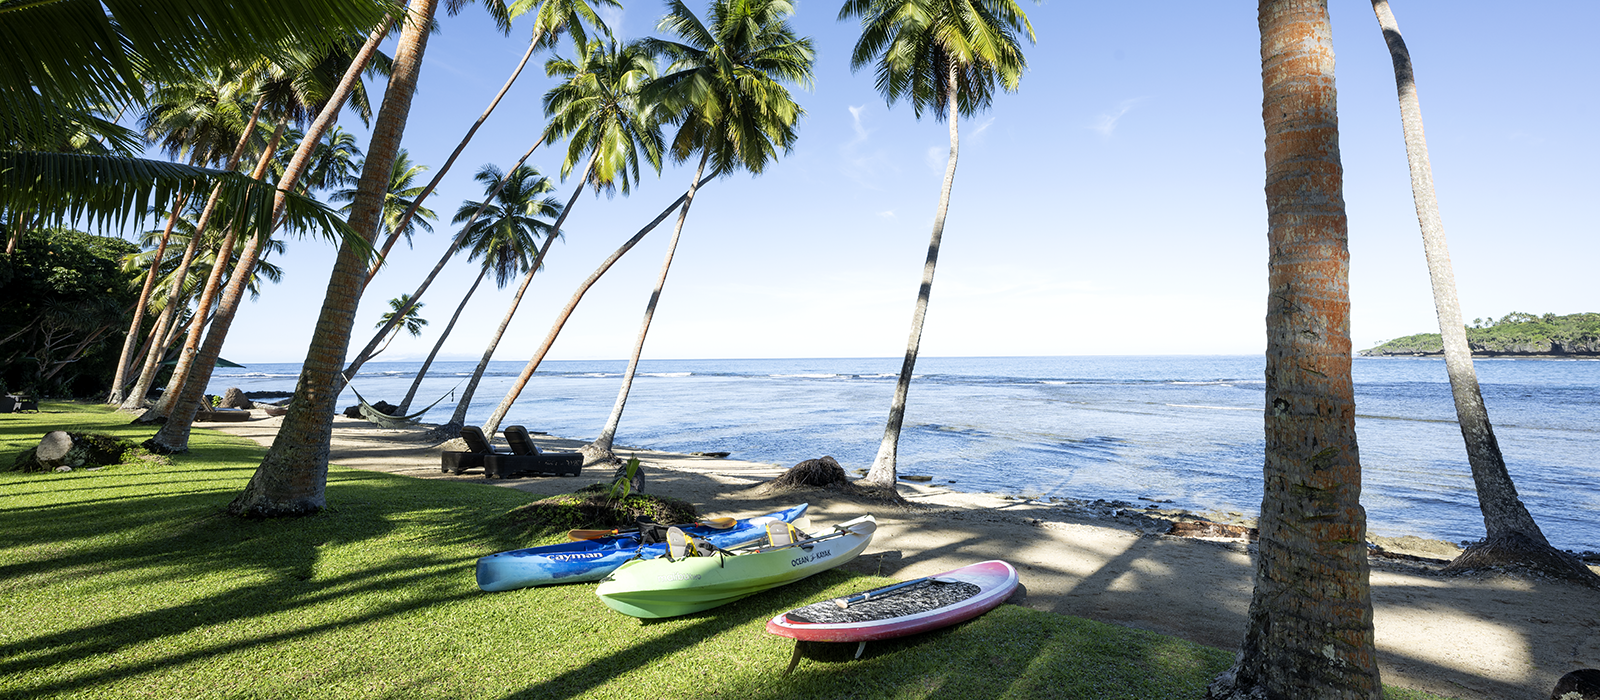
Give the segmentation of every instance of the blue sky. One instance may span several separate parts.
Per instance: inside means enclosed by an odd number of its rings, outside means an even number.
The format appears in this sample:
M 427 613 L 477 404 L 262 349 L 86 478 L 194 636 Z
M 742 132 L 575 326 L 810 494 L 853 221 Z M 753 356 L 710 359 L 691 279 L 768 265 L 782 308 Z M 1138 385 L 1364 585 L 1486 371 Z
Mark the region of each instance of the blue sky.
M 1038 34 L 1019 92 L 998 95 L 991 110 L 961 124 L 961 157 L 922 349 L 924 356 L 1124 354 L 1255 354 L 1264 348 L 1266 250 L 1258 37 L 1253 3 L 1048 3 L 1025 6 Z M 806 111 L 796 148 L 758 178 L 735 173 L 704 188 L 690 214 L 645 353 L 647 358 L 884 357 L 902 354 L 947 152 L 947 127 L 876 94 L 869 69 L 853 75 L 847 62 L 857 26 L 836 20 L 837 4 L 801 0 L 794 23 L 817 47 L 815 87 L 795 94 Z M 1597 156 L 1595 71 L 1600 67 L 1600 3 L 1563 1 L 1522 5 L 1392 2 L 1415 63 L 1436 181 L 1466 317 L 1597 310 L 1593 267 L 1600 254 L 1600 226 L 1591 215 Z M 1436 326 L 1411 196 L 1389 57 L 1368 1 L 1332 1 L 1352 269 L 1353 335 L 1357 348 Z M 404 141 L 415 162 L 438 166 L 499 87 L 527 45 L 525 19 L 505 38 L 471 5 L 432 38 Z M 580 279 L 687 187 L 694 163 L 648 174 L 631 197 L 581 197 L 496 355 L 497 360 L 527 360 Z M 223 355 L 240 362 L 298 362 L 304 355 L 334 256 L 330 244 L 308 238 L 288 241 L 285 279 L 240 310 Z M 626 358 L 671 230 L 663 224 L 592 289 L 554 348 L 551 359 Z M 550 86 L 538 55 L 427 204 L 445 216 L 483 192 L 470 177 L 484 162 L 509 167 L 545 124 L 538 99 Z M 353 345 L 364 344 L 389 298 L 412 291 L 455 233 L 446 220 L 394 253 L 363 301 Z M 477 359 L 511 296 L 485 289 L 474 299 L 444 351 L 452 359 Z M 441 329 L 476 273 L 462 257 L 426 295 L 423 316 Z M 663 7 L 638 1 L 613 17 L 627 39 L 651 34 Z M 379 360 L 422 359 L 438 336 L 399 339 Z M 543 148 L 529 161 L 547 175 L 559 172 L 560 149 Z M 359 121 L 346 116 L 342 125 L 367 140 Z

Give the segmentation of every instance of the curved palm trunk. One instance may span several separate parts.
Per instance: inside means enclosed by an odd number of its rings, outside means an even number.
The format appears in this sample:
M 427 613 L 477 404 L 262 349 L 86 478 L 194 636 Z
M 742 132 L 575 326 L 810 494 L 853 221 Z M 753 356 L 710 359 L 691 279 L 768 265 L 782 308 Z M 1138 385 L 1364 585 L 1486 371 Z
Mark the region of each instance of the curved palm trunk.
M 689 198 L 685 192 L 659 215 L 616 250 L 580 285 L 556 320 L 543 343 L 525 366 L 510 390 L 482 428 L 485 435 L 492 435 L 498 431 L 501 422 L 547 354 L 569 318 L 587 291 L 625 254 L 629 251 L 668 216 Z M 699 181 L 697 186 L 703 186 L 717 175 L 713 175 Z
M 391 318 L 378 332 L 341 373 L 342 377 L 353 377 L 372 356 L 385 335 L 398 324 L 398 318 L 408 313 L 446 265 L 459 250 L 468 230 L 503 188 L 508 180 L 502 180 L 461 228 L 457 236 L 447 248 L 435 266 L 411 295 L 408 302 L 395 312 L 395 318 Z M 508 172 L 516 171 L 545 140 L 545 135 L 541 134 L 540 138 L 521 157 Z
M 169 296 L 167 305 L 157 322 L 155 335 L 165 339 L 163 343 L 147 349 L 141 371 L 132 389 L 128 391 L 120 407 L 123 410 L 137 410 L 145 407 L 147 395 L 159 371 L 159 362 L 170 347 L 173 337 L 182 324 L 174 322 L 178 309 L 182 306 L 181 299 L 184 285 L 199 242 L 199 235 L 191 235 L 172 281 L 173 289 Z
M 191 193 L 186 192 L 179 196 L 158 245 L 134 310 L 134 315 L 120 353 L 107 404 L 120 404 L 123 400 L 123 392 L 136 338 L 143 323 L 145 311 L 148 305 L 172 231 Z M 151 329 L 154 338 L 155 329 Z
M 404 415 L 409 414 L 409 409 L 432 363 L 442 348 L 443 344 L 450 335 L 465 307 L 488 272 L 487 268 L 481 268 L 478 275 L 463 297 L 454 313 L 419 370 L 407 393 L 399 406 L 398 413 Z
M 540 268 L 543 260 L 550 249 L 588 180 L 598 154 L 590 158 L 563 210 L 551 228 L 551 232 L 535 257 L 502 320 L 463 391 L 449 422 L 435 429 L 440 434 L 455 437 L 465 424 L 465 417 L 476 389 L 503 335 L 519 306 L 525 291 Z
M 348 344 L 367 262 L 355 241 L 345 241 L 340 246 L 316 327 L 291 405 L 275 440 L 245 490 L 229 506 L 229 513 L 243 517 L 266 517 L 315 513 L 324 507 L 328 452 L 337 390 L 332 390 Z M 351 228 L 370 242 L 375 238 L 381 219 L 382 206 L 393 165 L 405 127 L 437 0 L 413 0 L 407 9 L 408 19 L 399 41 L 390 81 L 374 126 L 372 140 L 349 220 Z
M 1373 0 L 1373 8 L 1392 56 L 1413 193 L 1443 344 L 1447 372 L 1486 531 L 1485 540 L 1468 548 L 1449 568 L 1464 570 L 1502 563 L 1530 564 L 1581 579 L 1593 585 L 1600 584 L 1600 577 L 1551 546 L 1519 497 L 1492 428 L 1477 379 L 1459 305 L 1451 260 L 1434 189 L 1418 95 L 1408 49 L 1386 0 Z
M 957 102 L 955 65 L 952 61 L 949 76 L 948 114 L 950 141 L 950 152 L 940 198 L 915 307 L 907 347 L 893 397 L 884 435 L 870 471 L 863 481 L 886 489 L 894 489 L 897 479 L 897 447 L 903 425 L 908 393 L 918 353 L 938 257 L 959 151 Z
M 609 462 L 616 458 L 612 451 L 615 437 L 625 406 L 659 298 L 664 287 L 682 230 L 702 177 L 704 168 L 710 153 L 708 149 L 703 153 L 690 188 L 686 194 L 655 285 L 645 311 L 633 350 L 614 406 L 602 431 L 594 441 L 582 448 L 586 463 Z
M 1347 221 L 1342 196 L 1333 54 L 1326 0 L 1263 0 L 1259 12 L 1263 77 L 1269 258 L 1265 408 L 1265 478 L 1254 589 L 1245 637 L 1237 663 L 1208 688 L 1207 698 L 1379 699 L 1382 692 L 1374 642 L 1364 510 L 1360 504 L 1361 473 L 1356 435 L 1349 328 Z
M 206 230 L 221 192 L 221 184 L 213 188 L 189 241 L 174 277 L 173 288 L 169 295 L 167 307 L 157 327 L 161 328 L 174 318 L 198 243 Z M 137 410 L 143 408 L 146 402 L 146 397 L 159 369 L 157 364 L 166 351 L 165 346 L 157 353 L 154 348 L 146 355 L 144 365 L 134 388 L 127 396 L 120 408 L 124 410 Z M 224 169 L 231 171 L 235 169 L 242 158 L 249 140 L 249 136 L 253 133 L 265 104 L 265 96 L 258 97 L 251 115 Z M 166 415 L 158 409 L 140 417 L 136 422 L 144 422 Z
M 210 320 L 208 316 L 221 288 L 224 275 L 230 267 L 233 249 L 237 243 L 238 225 L 231 225 L 219 249 L 213 267 L 203 290 L 176 366 L 165 390 L 153 413 L 171 419 L 179 396 L 185 392 L 201 342 L 203 333 Z M 250 177 L 259 180 L 263 178 L 287 125 L 287 119 L 280 118 Z M 138 419 L 142 422 L 153 420 L 149 414 Z M 182 443 L 186 444 L 187 425 Z M 242 267 L 236 267 L 236 275 Z M 192 406 L 187 411 L 193 413 Z
M 400 218 L 392 233 L 387 238 L 367 273 L 363 286 L 363 291 L 377 273 L 400 236 L 405 230 L 424 200 L 432 193 L 480 127 L 487 119 L 516 80 L 535 51 L 538 42 L 530 40 L 529 47 L 503 86 L 477 120 L 473 123 L 457 146 L 432 179 L 414 199 L 411 204 Z

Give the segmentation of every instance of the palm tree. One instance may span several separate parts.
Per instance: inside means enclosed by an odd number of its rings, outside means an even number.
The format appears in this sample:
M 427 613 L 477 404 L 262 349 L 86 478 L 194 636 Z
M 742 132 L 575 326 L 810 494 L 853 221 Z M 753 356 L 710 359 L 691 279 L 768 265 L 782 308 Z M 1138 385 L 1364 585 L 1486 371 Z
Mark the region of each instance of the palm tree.
M 1361 474 L 1356 433 L 1349 328 L 1347 221 L 1343 202 L 1331 37 L 1326 0 L 1262 0 L 1259 12 L 1264 103 L 1269 260 L 1265 402 L 1265 479 L 1254 590 L 1242 650 L 1234 666 L 1208 687 L 1207 698 L 1380 698 L 1382 690 L 1376 659 L 1366 546 L 1365 512 L 1359 502 Z
M 270 3 L 243 3 L 206 0 L 107 5 L 93 0 L 65 0 L 42 3 L 12 3 L 0 28 L 0 99 L 0 162 L 0 209 L 29 212 L 47 221 L 74 219 L 82 226 L 111 224 L 148 210 L 170 211 L 179 191 L 223 184 L 229 197 L 237 200 L 252 226 L 265 228 L 262 210 L 271 207 L 273 189 L 239 174 L 126 156 L 67 153 L 56 148 L 96 114 L 114 114 L 148 99 L 146 85 L 180 81 L 209 67 L 264 55 L 281 57 L 289 46 L 323 46 L 352 30 L 370 27 L 389 7 L 379 0 L 288 0 Z M 298 214 L 319 216 L 321 223 L 341 228 L 333 216 L 301 197 L 290 199 Z M 109 122 L 98 120 L 107 133 L 131 134 Z
M 469 128 L 433 179 L 423 188 L 421 198 L 431 194 L 479 129 L 514 83 L 534 53 L 541 48 L 553 48 L 561 35 L 570 32 L 578 41 L 585 41 L 587 37 L 584 27 L 586 23 L 608 37 L 612 34 L 592 5 L 584 0 L 518 0 L 504 10 L 502 28 L 509 33 L 510 21 L 530 12 L 535 16 L 528 47 L 499 92 L 494 97 L 481 115 Z M 362 289 L 375 276 L 398 237 L 391 233 L 380 250 L 378 258 L 369 270 Z M 595 5 L 619 9 L 623 6 L 616 0 L 595 0 Z M 368 355 L 364 352 L 346 373 L 350 377 Z M 400 221 L 406 221 L 416 213 L 412 210 L 404 213 Z M 457 247 L 453 246 L 447 250 L 445 260 L 453 256 Z M 511 168 L 520 167 L 526 157 Z M 384 329 L 379 331 L 379 337 L 388 330 Z
M 305 228 L 304 220 L 291 216 L 285 218 L 287 203 L 324 132 L 342 110 L 387 28 L 386 19 L 369 34 L 365 43 L 351 60 L 338 85 L 328 88 L 300 78 L 308 72 L 304 68 L 322 63 L 323 55 L 310 54 L 315 60 L 298 63 L 299 71 L 285 71 L 283 75 L 297 86 L 294 95 L 312 96 L 321 103 L 320 111 L 303 138 L 277 186 L 278 193 L 268 214 L 272 224 L 248 239 L 236 263 L 237 268 L 221 297 L 204 343 L 193 351 L 197 327 L 206 321 L 198 311 L 166 394 L 157 410 L 166 409 L 167 421 L 156 435 L 143 443 L 148 449 L 161 452 L 186 452 L 189 432 L 199 400 L 209 379 L 241 299 L 244 283 L 276 226 L 287 221 L 294 222 L 294 228 Z M 363 253 L 370 250 L 370 238 L 342 235 L 341 249 L 354 246 Z M 284 124 L 281 120 L 278 129 L 256 170 L 255 177 L 261 178 Z M 363 184 L 375 175 L 369 158 Z M 392 82 L 385 99 L 386 104 L 396 97 Z M 380 115 L 374 138 L 385 133 Z M 346 233 L 360 229 L 346 225 L 339 230 Z M 415 74 L 413 70 L 408 77 L 414 86 Z M 306 87 L 324 90 L 314 93 L 308 92 Z M 405 101 L 409 107 L 409 90 L 401 90 L 407 93 Z M 207 307 L 203 294 L 200 309 Z M 404 61 L 396 61 L 397 71 Z M 312 100 L 301 98 L 303 104 Z M 208 291 L 213 287 L 208 279 Z
M 454 437 L 463 425 L 473 395 L 528 286 L 528 281 L 540 267 L 543 253 L 560 234 L 559 223 L 565 218 L 563 205 L 553 197 L 539 197 L 554 190 L 554 185 L 530 166 L 522 166 L 505 175 L 491 163 L 478 170 L 475 179 L 484 184 L 486 191 L 498 190 L 493 203 L 465 201 L 457 212 L 455 222 L 469 221 L 462 239 L 472 244 L 474 252 L 470 259 L 483 255 L 486 267 L 493 265 L 498 283 L 502 286 L 520 271 L 525 280 L 517 290 L 501 323 L 491 338 L 481 359 L 463 390 L 451 419 L 436 431 Z M 538 217 L 556 218 L 557 224 L 546 223 Z M 542 250 L 536 243 L 541 234 L 546 241 Z M 476 216 L 480 207 L 488 216 Z
M 681 209 L 641 325 L 616 402 L 600 435 L 583 449 L 587 462 L 614 462 L 612 447 L 655 309 L 664 286 L 682 229 L 708 161 L 719 176 L 742 168 L 758 176 L 780 149 L 788 153 L 797 137 L 795 126 L 805 111 L 793 101 L 783 82 L 810 89 L 814 54 L 810 39 L 797 37 L 787 22 L 795 7 L 787 0 L 716 0 L 710 4 L 710 26 L 705 24 L 679 0 L 671 0 L 658 28 L 682 40 L 649 39 L 645 45 L 672 61 L 667 73 L 641 90 L 641 100 L 660 103 L 680 126 L 670 147 L 674 160 L 681 163 L 699 152 L 697 169 Z
M 606 259 L 577 288 L 567 304 L 558 315 L 542 343 L 527 363 L 502 400 L 482 428 L 485 434 L 492 434 L 498 431 L 501 422 L 546 356 L 568 320 L 588 290 L 622 257 L 671 214 L 687 201 L 687 191 L 675 200 L 654 219 L 643 227 L 631 238 L 626 241 Z M 713 179 L 715 174 L 690 185 L 692 187 L 702 187 Z
M 904 419 L 907 397 L 918 352 L 958 158 L 958 116 L 970 116 L 989 107 L 997 84 L 1007 91 L 1015 91 L 1026 65 L 1017 34 L 1035 40 L 1030 22 L 1013 0 L 847 0 L 839 14 L 839 20 L 859 16 L 863 32 L 852 52 L 852 70 L 876 62 L 876 87 L 890 105 L 905 97 L 918 119 L 925 108 L 949 124 L 950 152 L 914 311 L 906 350 L 879 450 L 864 482 L 893 491 L 897 480 L 897 447 Z
M 436 213 L 425 207 L 421 207 L 418 200 L 423 188 L 414 185 L 416 178 L 429 167 L 425 165 L 411 163 L 407 149 L 401 148 L 397 154 L 392 167 L 389 188 L 385 195 L 382 218 L 382 230 L 392 236 L 405 238 L 409 247 L 414 230 L 419 227 L 431 233 L 433 229 L 428 220 L 438 219 Z M 358 191 L 354 189 L 342 189 L 331 196 L 331 201 L 348 203 L 339 211 L 349 213 Z M 414 211 L 420 217 L 402 217 L 408 211 Z M 402 295 L 401 299 L 408 303 L 413 303 L 409 295 Z M 389 325 L 386 318 L 380 326 Z M 398 318 L 407 318 L 403 312 Z
M 424 304 L 411 302 L 406 295 L 388 300 L 391 311 L 384 314 L 377 326 L 392 325 L 396 330 L 390 335 L 389 340 L 378 352 L 386 350 L 390 342 L 403 330 L 413 337 L 420 337 L 423 327 L 428 326 L 428 321 L 420 316 L 420 311 Z M 390 324 L 390 319 L 399 318 L 394 324 Z
M 344 190 L 357 181 L 362 165 L 362 151 L 357 142 L 355 135 L 334 124 L 324 133 L 323 142 L 317 144 L 312 152 L 311 160 L 300 180 L 298 189 L 304 193 L 333 189 Z M 281 178 L 287 171 L 292 153 L 280 152 L 280 159 L 273 164 L 274 175 Z M 299 144 L 305 139 L 305 133 L 292 129 L 287 132 L 287 140 Z
M 1600 587 L 1600 577 L 1575 558 L 1551 546 L 1519 497 L 1494 433 L 1481 393 L 1465 331 L 1448 247 L 1434 189 L 1426 140 L 1410 55 L 1386 0 L 1373 0 L 1373 7 L 1389 49 L 1395 73 L 1412 187 L 1444 350 L 1445 364 L 1486 530 L 1486 538 L 1468 547 L 1446 570 L 1468 571 L 1502 565 L 1526 565 Z
M 503 212 L 502 207 L 493 204 L 510 183 L 493 165 L 487 165 L 479 171 L 480 181 L 486 182 L 486 199 L 482 202 L 465 201 L 456 213 L 453 223 L 465 223 L 456 250 L 470 250 L 469 261 L 483 259 L 474 281 L 462 298 L 450 320 L 419 370 L 400 405 L 400 413 L 407 413 L 430 367 L 469 301 L 485 277 L 493 274 L 497 288 L 503 289 L 511 280 L 529 271 L 537 250 L 536 240 L 509 226 L 495 226 L 480 218 L 485 211 Z M 538 175 L 531 167 L 519 166 L 512 171 L 525 173 L 519 182 Z M 542 208 L 547 216 L 552 210 Z

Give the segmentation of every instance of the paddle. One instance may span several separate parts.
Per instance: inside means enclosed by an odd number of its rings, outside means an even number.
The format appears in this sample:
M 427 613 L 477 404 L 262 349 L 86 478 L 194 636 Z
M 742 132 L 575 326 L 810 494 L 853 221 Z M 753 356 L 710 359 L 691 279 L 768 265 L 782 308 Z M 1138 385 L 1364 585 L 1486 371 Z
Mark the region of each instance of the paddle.
M 840 598 L 833 601 L 839 609 L 847 609 L 850 604 L 861 602 L 880 597 L 895 591 L 929 581 L 943 584 L 958 583 L 958 579 L 933 577 L 929 576 L 871 590 L 844 598 Z
M 625 530 L 617 529 L 609 530 L 575 529 L 568 532 L 569 539 L 573 541 L 593 540 L 622 534 L 639 532 L 637 528 Z M 690 524 L 708 527 L 713 529 L 724 530 L 733 528 L 737 522 L 735 518 L 729 517 L 716 517 Z

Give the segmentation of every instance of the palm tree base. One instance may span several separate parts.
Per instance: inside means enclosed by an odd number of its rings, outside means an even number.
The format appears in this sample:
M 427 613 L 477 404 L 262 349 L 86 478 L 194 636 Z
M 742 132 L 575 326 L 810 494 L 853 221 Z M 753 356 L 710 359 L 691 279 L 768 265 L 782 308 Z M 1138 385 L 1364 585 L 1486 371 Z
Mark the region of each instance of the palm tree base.
M 581 447 L 577 450 L 584 456 L 583 467 L 587 468 L 599 465 L 604 466 L 620 464 L 624 462 L 611 450 L 591 443 Z
M 1467 547 L 1463 553 L 1445 567 L 1440 573 L 1452 575 L 1466 575 L 1489 572 L 1519 574 L 1532 574 L 1543 577 L 1551 577 L 1600 589 L 1600 577 L 1575 556 L 1546 544 L 1539 543 L 1519 533 L 1509 533 L 1486 538 Z
M 187 445 L 176 447 L 169 446 L 157 441 L 154 437 L 140 443 L 141 447 L 153 453 L 161 455 L 181 454 L 189 452 Z M 164 416 L 161 422 L 165 422 Z
M 259 519 L 285 517 L 298 517 L 317 514 L 325 508 L 322 502 L 296 501 L 285 503 L 272 503 L 263 497 L 254 497 L 250 489 L 248 489 L 228 505 L 227 511 L 230 516 L 248 519 Z

